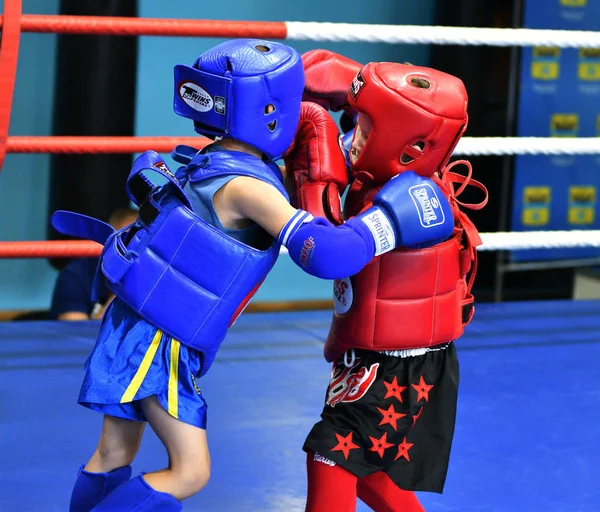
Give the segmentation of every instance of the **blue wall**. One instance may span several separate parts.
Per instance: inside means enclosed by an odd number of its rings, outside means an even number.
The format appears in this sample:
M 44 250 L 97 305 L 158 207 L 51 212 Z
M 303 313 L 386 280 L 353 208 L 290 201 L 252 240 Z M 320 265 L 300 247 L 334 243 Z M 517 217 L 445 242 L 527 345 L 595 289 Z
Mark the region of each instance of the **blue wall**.
M 432 23 L 435 0 L 372 0 L 367 4 L 362 0 L 347 0 L 341 5 L 335 0 L 307 0 L 292 3 L 272 1 L 263 3 L 234 0 L 222 4 L 228 8 L 207 11 L 206 3 L 195 0 L 179 0 L 173 3 L 162 0 L 139 0 L 140 17 L 175 18 L 200 18 L 208 16 L 215 19 L 294 21 L 313 21 L 427 25 Z M 190 63 L 202 52 L 222 40 L 218 39 L 160 37 L 141 37 L 138 44 L 140 49 L 136 122 L 136 135 L 194 135 L 189 123 L 172 113 L 172 68 L 176 62 Z M 49 157 L 42 155 L 8 155 L 0 177 L 0 240 L 44 240 L 47 218 L 47 195 L 49 176 Z M 49 135 L 51 127 L 56 36 L 43 34 L 23 34 L 10 131 L 11 135 Z M 0 260 L 0 310 L 48 307 L 56 273 L 45 260 Z M 330 298 L 331 283 L 307 277 L 283 256 L 257 296 L 257 300 L 282 300 Z M 410 61 L 416 64 L 427 64 L 429 60 L 428 46 L 422 45 L 391 45 L 367 43 L 321 43 L 305 41 L 290 43 L 300 52 L 319 47 L 330 49 L 362 62 L 377 60 Z M 53 14 L 58 10 L 59 0 L 24 0 L 24 13 Z

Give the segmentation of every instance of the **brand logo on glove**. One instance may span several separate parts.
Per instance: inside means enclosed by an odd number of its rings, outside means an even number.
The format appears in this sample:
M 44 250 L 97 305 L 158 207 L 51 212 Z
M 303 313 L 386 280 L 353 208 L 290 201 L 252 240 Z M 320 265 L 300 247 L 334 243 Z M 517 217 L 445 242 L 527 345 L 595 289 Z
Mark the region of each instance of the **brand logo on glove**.
M 356 76 L 353 80 L 351 84 L 349 92 L 353 99 L 356 100 L 357 97 L 360 92 L 366 83 L 360 72 L 358 72 Z
M 185 82 L 179 86 L 179 94 L 183 101 L 194 110 L 201 112 L 209 112 L 213 107 L 213 100 L 208 92 L 198 85 L 192 82 Z
M 393 249 L 395 245 L 395 234 L 388 220 L 383 213 L 379 211 L 377 211 L 366 217 L 366 224 L 375 236 L 376 250 L 375 256 L 389 251 Z
M 409 189 L 409 193 L 412 199 L 418 213 L 421 225 L 426 228 L 436 226 L 444 223 L 445 217 L 438 197 L 432 186 L 428 184 L 421 184 L 423 185 L 414 186 Z
M 299 260 L 301 266 L 306 267 L 310 262 L 314 250 L 315 244 L 313 237 L 310 237 L 304 241 Z

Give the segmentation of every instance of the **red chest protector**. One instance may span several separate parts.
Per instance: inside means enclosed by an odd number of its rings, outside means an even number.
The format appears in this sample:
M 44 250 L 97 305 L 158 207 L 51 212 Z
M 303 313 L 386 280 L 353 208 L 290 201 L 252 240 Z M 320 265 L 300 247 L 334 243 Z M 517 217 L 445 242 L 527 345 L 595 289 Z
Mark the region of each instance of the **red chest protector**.
M 481 242 L 477 229 L 459 206 L 474 210 L 482 209 L 487 202 L 487 191 L 483 184 L 471 179 L 471 164 L 465 161 L 457 161 L 444 168 L 442 175 L 433 177 L 449 199 L 454 213 L 455 225 L 453 237 L 433 247 L 421 249 L 397 249 L 377 257 L 357 274 L 334 282 L 334 317 L 325 346 L 325 358 L 330 362 L 335 360 L 347 350 L 353 348 L 372 350 L 398 350 L 428 347 L 457 339 L 471 320 L 474 312 L 474 299 L 471 292 L 477 269 L 477 247 Z M 371 201 L 378 189 L 371 186 L 358 175 L 348 194 L 345 206 L 347 218 L 371 206 Z M 485 199 L 479 204 L 462 204 L 457 198 L 464 190 L 469 182 L 485 193 Z M 468 176 L 449 171 L 452 167 L 462 163 L 468 167 Z M 459 190 L 454 191 L 454 183 L 460 184 Z

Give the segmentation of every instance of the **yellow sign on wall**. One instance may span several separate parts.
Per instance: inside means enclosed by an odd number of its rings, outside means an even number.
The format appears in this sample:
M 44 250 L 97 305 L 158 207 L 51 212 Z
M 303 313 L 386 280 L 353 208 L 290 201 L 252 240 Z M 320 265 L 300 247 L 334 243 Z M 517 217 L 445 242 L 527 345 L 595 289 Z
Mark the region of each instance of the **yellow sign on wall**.
M 546 186 L 537 186 L 532 187 L 525 187 L 523 199 L 524 207 L 522 213 L 522 223 L 526 226 L 542 226 L 548 224 L 550 220 L 551 187 Z
M 550 203 L 551 199 L 551 188 L 548 186 L 534 186 L 530 187 L 524 187 L 524 203 L 528 204 L 535 203 Z
M 594 223 L 595 213 L 595 209 L 591 207 L 569 207 L 568 214 L 568 223 L 575 225 L 590 225 Z
M 525 208 L 523 211 L 523 216 L 522 221 L 524 226 L 540 226 L 547 225 L 550 219 L 550 215 L 549 208 Z
M 594 49 L 587 48 L 587 49 L 579 49 L 578 76 L 579 79 L 585 81 L 600 81 L 600 48 Z
M 560 0 L 560 4 L 563 6 L 572 7 L 583 7 L 583 6 L 587 5 L 587 0 Z
M 568 223 L 576 225 L 590 225 L 594 223 L 595 217 L 595 208 L 597 192 L 595 186 L 569 186 L 569 193 Z
M 588 203 L 596 203 L 596 186 L 571 186 L 569 189 L 569 202 Z
M 552 115 L 550 125 L 550 135 L 553 137 L 573 137 L 577 136 L 579 119 L 578 114 L 570 113 L 557 113 Z
M 531 68 L 531 75 L 534 79 L 541 80 L 556 80 L 559 76 L 559 60 L 561 52 L 561 49 L 557 47 L 534 47 Z

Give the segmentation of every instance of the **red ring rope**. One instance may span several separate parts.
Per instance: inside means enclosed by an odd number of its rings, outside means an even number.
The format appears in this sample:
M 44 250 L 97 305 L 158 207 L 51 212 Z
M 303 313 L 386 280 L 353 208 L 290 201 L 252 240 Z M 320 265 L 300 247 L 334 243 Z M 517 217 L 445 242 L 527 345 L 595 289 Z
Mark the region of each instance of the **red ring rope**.
M 6 241 L 0 242 L 0 259 L 30 258 L 79 257 L 96 257 L 100 256 L 103 246 L 94 241 L 86 240 L 81 240 L 65 241 L 55 240 L 53 241 Z
M 20 24 L 22 7 L 21 0 L 5 0 L 4 5 L 4 11 L 0 47 L 0 171 L 2 168 L 6 152 L 5 148 L 10 122 L 10 116 L 16 75 L 19 45 L 20 41 Z
M 113 136 L 109 137 L 99 136 L 11 136 L 6 143 L 6 153 L 62 153 L 73 154 L 96 153 L 136 153 L 151 150 L 170 153 L 176 145 L 184 144 L 199 149 L 205 147 L 211 140 L 203 136 L 187 137 L 149 137 Z
M 139 36 L 143 35 L 160 36 L 237 38 L 238 37 L 253 37 L 271 39 L 285 39 L 287 35 L 287 25 L 283 22 L 231 21 L 208 20 L 171 19 L 81 16 L 56 15 L 22 15 L 20 25 L 22 32 L 107 35 L 118 36 Z M 0 29 L 4 21 L 0 16 Z M 10 4 L 12 0 L 5 1 Z

